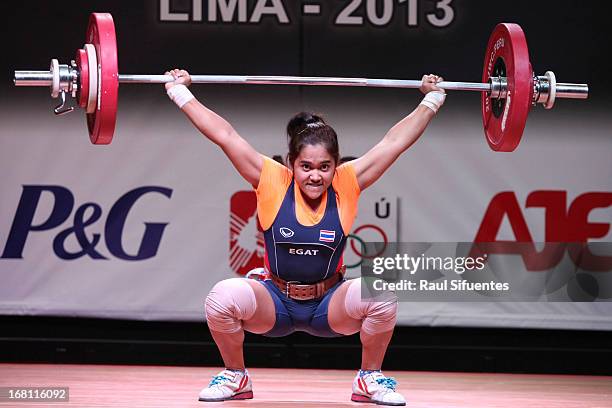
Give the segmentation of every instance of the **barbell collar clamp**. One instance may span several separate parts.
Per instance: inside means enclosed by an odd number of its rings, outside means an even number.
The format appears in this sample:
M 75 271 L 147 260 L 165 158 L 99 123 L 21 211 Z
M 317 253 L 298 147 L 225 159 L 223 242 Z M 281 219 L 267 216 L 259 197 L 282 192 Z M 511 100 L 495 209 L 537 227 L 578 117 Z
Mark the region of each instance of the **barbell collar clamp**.
M 61 115 L 66 114 L 73 111 L 74 110 L 74 106 L 67 106 L 66 101 L 66 92 L 64 91 L 60 91 L 59 97 L 61 98 L 61 103 L 57 106 L 54 109 L 54 113 L 57 115 Z
M 490 93 L 490 97 L 494 99 L 505 99 L 507 96 L 508 87 L 507 86 L 507 78 L 499 76 L 501 77 L 489 77 Z

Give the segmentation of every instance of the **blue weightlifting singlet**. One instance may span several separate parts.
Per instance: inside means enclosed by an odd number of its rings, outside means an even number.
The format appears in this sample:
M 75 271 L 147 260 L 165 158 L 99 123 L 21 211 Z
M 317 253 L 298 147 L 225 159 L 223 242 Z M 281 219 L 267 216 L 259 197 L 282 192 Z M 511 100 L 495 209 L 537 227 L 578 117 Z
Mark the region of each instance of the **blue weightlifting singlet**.
M 336 195 L 331 185 L 327 190 L 327 198 L 325 212 L 320 222 L 312 226 L 301 225 L 297 219 L 295 205 L 295 182 L 292 181 L 284 197 L 282 204 L 272 225 L 264 234 L 266 253 L 266 263 L 270 272 L 287 281 L 296 281 L 302 283 L 313 283 L 321 281 L 333 275 L 339 267 L 346 240 L 341 224 L 336 201 Z

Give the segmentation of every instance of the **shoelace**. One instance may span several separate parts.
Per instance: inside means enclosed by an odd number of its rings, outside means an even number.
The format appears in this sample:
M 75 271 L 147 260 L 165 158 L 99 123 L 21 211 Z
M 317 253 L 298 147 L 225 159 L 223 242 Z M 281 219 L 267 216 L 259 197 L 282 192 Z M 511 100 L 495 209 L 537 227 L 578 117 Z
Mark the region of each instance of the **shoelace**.
M 219 376 L 214 376 L 209 384 L 209 386 L 218 385 L 222 384 L 226 382 L 231 381 L 230 379 L 222 375 L 217 375 Z
M 376 379 L 376 382 L 380 385 L 384 386 L 384 387 L 392 390 L 395 391 L 395 386 L 397 385 L 397 381 L 392 377 L 382 377 L 384 378 L 380 378 Z

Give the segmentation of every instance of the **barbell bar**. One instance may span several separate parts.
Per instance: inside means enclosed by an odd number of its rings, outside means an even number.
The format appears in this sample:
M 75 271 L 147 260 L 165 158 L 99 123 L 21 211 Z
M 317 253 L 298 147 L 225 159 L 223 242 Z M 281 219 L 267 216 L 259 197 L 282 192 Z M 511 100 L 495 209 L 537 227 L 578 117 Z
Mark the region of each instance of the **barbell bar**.
M 231 75 L 191 75 L 191 83 L 204 84 L 240 84 L 263 85 L 289 85 L 312 86 L 338 86 L 361 87 L 402 88 L 419 88 L 423 82 L 418 80 L 375 79 L 367 78 L 286 76 L 253 76 Z M 14 81 L 16 86 L 43 86 L 53 87 L 53 73 L 49 71 L 15 71 Z M 118 74 L 118 83 L 145 84 L 163 84 L 174 80 L 173 76 L 165 75 Z M 458 82 L 445 81 L 438 84 L 442 89 L 451 90 L 490 92 L 492 87 L 490 83 Z M 576 93 L 581 91 L 577 88 Z M 580 97 L 577 93 L 576 98 Z
M 554 73 L 549 71 L 542 76 L 533 75 L 525 36 L 519 24 L 499 23 L 489 38 L 481 82 L 461 82 L 443 81 L 437 85 L 446 90 L 480 92 L 483 123 L 487 140 L 491 148 L 496 151 L 513 151 L 521 140 L 529 109 L 539 104 L 550 110 L 557 99 L 588 99 L 589 88 L 587 84 L 557 83 Z M 86 110 L 90 140 L 95 144 L 109 144 L 112 140 L 116 118 L 118 84 L 161 84 L 175 80 L 170 75 L 119 74 L 117 68 L 116 34 L 112 17 L 109 13 L 92 13 L 89 20 L 86 43 L 83 49 L 77 50 L 76 58 L 69 64 L 59 64 L 57 60 L 52 59 L 49 71 L 15 71 L 14 82 L 16 86 L 50 86 L 52 98 L 61 98 L 62 103 L 53 110 L 58 115 L 72 111 L 75 107 L 66 105 L 66 94 L 78 99 L 78 105 Z M 415 89 L 421 86 L 421 80 L 382 79 L 333 77 L 214 75 L 191 75 L 192 83 L 203 84 L 299 85 L 304 86 L 341 86 Z
M 218 75 L 190 75 L 192 83 L 203 84 L 276 85 L 323 86 L 366 87 L 417 89 L 423 84 L 421 80 L 378 79 L 368 78 L 334 77 L 275 76 Z M 448 90 L 458 91 L 497 92 L 492 98 L 499 98 L 502 86 L 499 78 L 491 78 L 489 83 L 445 81 L 438 83 L 438 87 Z M 15 71 L 14 82 L 16 86 L 24 86 L 53 87 L 53 74 L 49 71 Z M 135 84 L 163 84 L 174 80 L 173 76 L 150 74 L 118 74 L 118 83 Z M 556 97 L 570 99 L 587 99 L 589 90 L 587 84 L 565 83 L 556 83 Z

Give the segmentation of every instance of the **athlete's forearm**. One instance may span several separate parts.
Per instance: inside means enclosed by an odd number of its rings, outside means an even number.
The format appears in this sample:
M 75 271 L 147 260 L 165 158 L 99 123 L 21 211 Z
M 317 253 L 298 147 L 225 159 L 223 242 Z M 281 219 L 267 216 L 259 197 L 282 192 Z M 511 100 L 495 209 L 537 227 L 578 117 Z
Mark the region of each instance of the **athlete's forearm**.
M 213 142 L 221 147 L 225 150 L 238 136 L 232 126 L 224 119 L 198 101 L 188 88 L 191 83 L 191 77 L 187 71 L 179 69 L 174 69 L 165 73 L 174 77 L 174 81 L 165 84 L 166 91 L 169 97 L 185 114 L 189 119 L 202 134 Z
M 393 126 L 384 137 L 383 140 L 396 146 L 399 151 L 404 151 L 414 143 L 422 135 L 435 114 L 432 110 L 423 105 L 420 105 L 407 116 Z
M 181 109 L 198 130 L 206 137 L 214 143 L 223 148 L 231 142 L 233 137 L 237 137 L 236 132 L 229 122 L 219 115 L 205 106 L 194 98 L 183 106 Z

